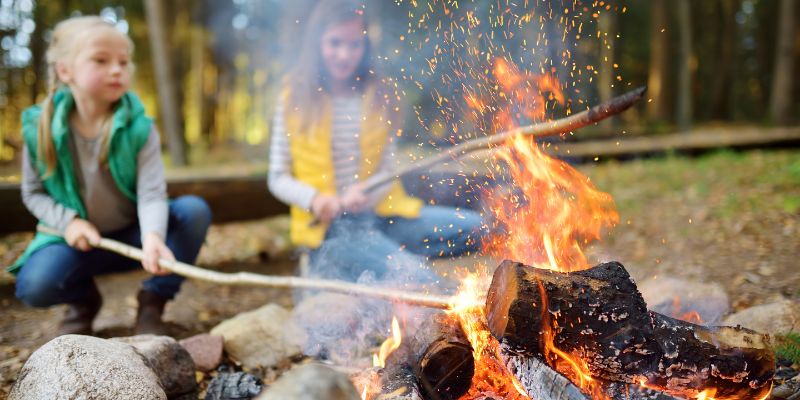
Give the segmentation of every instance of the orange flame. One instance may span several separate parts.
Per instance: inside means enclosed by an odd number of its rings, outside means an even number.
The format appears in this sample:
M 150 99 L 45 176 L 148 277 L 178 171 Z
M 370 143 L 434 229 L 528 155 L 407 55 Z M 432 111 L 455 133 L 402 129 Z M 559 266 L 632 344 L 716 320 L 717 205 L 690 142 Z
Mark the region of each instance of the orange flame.
M 373 366 L 385 367 L 385 363 L 387 356 L 401 345 L 402 339 L 398 322 L 396 316 L 393 316 L 392 325 L 392 337 L 387 338 L 382 344 L 378 354 L 373 354 Z
M 590 267 L 583 252 L 590 243 L 601 238 L 603 231 L 616 225 L 619 218 L 611 195 L 596 190 L 590 181 L 566 163 L 549 157 L 530 140 L 517 135 L 498 149 L 495 159 L 508 167 L 512 186 L 500 187 L 486 197 L 502 233 L 489 240 L 488 251 L 502 259 L 511 259 L 541 268 L 555 269 L 564 272 L 586 269 Z M 559 82 L 550 75 L 534 75 L 521 73 L 516 66 L 498 58 L 493 69 L 499 93 L 495 97 L 509 100 L 499 107 L 494 119 L 503 129 L 513 129 L 522 115 L 537 121 L 545 120 L 548 104 L 563 103 L 564 99 Z M 488 108 L 483 104 L 480 109 Z
M 716 392 L 716 390 L 708 389 L 699 394 L 696 398 L 698 400 L 715 400 L 710 396 L 713 396 Z
M 486 266 L 480 266 L 476 273 L 466 273 L 462 278 L 455 302 L 456 306 L 451 312 L 455 313 L 473 349 L 475 364 L 475 370 L 470 391 L 460 399 L 465 400 L 477 398 L 483 398 L 483 393 L 490 392 L 508 399 L 528 400 L 529 398 L 516 379 L 499 360 L 499 346 L 488 330 L 483 307 L 475 307 L 475 305 L 485 302 L 484 297 L 491 282 L 491 273 Z
M 683 314 L 680 313 L 681 306 L 679 301 L 679 297 L 677 295 L 674 299 L 673 310 L 671 317 L 688 322 L 696 324 L 701 324 L 703 323 L 702 319 L 697 311 L 693 310 Z
M 590 268 L 583 251 L 590 243 L 601 238 L 604 231 L 618 224 L 618 215 L 611 195 L 597 191 L 589 180 L 567 164 L 549 157 L 532 140 L 517 136 L 502 145 L 494 158 L 496 170 L 500 171 L 500 164 L 507 166 L 512 185 L 495 189 L 486 198 L 497 222 L 496 234 L 486 245 L 488 252 L 499 259 L 511 259 L 541 268 L 553 269 L 566 272 Z M 488 113 L 492 120 L 491 133 L 513 129 L 523 117 L 536 121 L 543 121 L 554 104 L 565 102 L 559 82 L 550 75 L 535 75 L 520 72 L 516 66 L 501 59 L 496 59 L 493 68 L 495 85 L 482 88 L 480 97 L 473 92 L 466 91 L 467 104 L 485 119 Z M 476 371 L 471 394 L 488 386 L 496 393 L 507 396 L 525 393 L 513 377 L 497 359 L 498 346 L 486 328 L 483 315 L 458 312 L 461 322 L 475 350 Z M 563 352 L 553 345 L 554 336 L 551 327 L 546 327 L 544 346 L 548 362 L 597 399 L 605 398 L 596 382 L 591 378 L 587 365 L 577 356 Z M 464 280 L 460 293 L 475 300 L 478 292 L 471 294 L 475 286 L 470 279 Z
M 497 188 L 498 192 L 486 197 L 501 228 L 500 233 L 489 242 L 489 250 L 501 259 L 507 258 L 540 268 L 553 269 L 566 272 L 586 269 L 590 266 L 583 252 L 589 244 L 602 238 L 604 231 L 616 225 L 619 219 L 613 200 L 610 195 L 596 190 L 590 180 L 564 162 L 548 156 L 530 141 L 516 136 L 496 156 L 507 164 L 515 187 Z

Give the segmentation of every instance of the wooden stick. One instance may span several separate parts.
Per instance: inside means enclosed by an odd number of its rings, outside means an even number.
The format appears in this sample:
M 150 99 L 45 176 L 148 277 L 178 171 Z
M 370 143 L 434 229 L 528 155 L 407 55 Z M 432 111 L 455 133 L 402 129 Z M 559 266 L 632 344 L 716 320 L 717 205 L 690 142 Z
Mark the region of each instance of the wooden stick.
M 390 173 L 376 175 L 366 181 L 364 191 L 368 193 L 405 174 L 424 168 L 429 168 L 437 164 L 461 157 L 470 152 L 483 149 L 488 149 L 517 135 L 529 136 L 533 138 L 562 134 L 578 129 L 623 112 L 639 101 L 648 88 L 644 86 L 614 98 L 582 112 L 557 120 L 530 125 L 493 135 L 466 141 L 445 149 L 423 161 L 399 167 Z
M 643 86 L 584 111 L 561 119 L 527 126 L 481 138 L 472 139 L 440 151 L 424 160 L 407 165 L 400 166 L 391 172 L 377 174 L 365 180 L 364 193 L 370 193 L 404 175 L 422 169 L 429 168 L 440 163 L 455 160 L 467 154 L 481 149 L 490 150 L 492 146 L 503 142 L 514 136 L 519 135 L 529 136 L 533 138 L 555 135 L 569 132 L 597 122 L 620 113 L 626 110 L 638 102 L 647 90 L 647 86 Z M 312 227 L 319 225 L 321 221 L 315 217 L 308 225 Z
M 162 268 L 186 277 L 226 285 L 249 285 L 280 288 L 292 288 L 316 290 L 335 292 L 402 303 L 419 306 L 443 309 L 451 309 L 456 305 L 454 297 L 431 295 L 365 285 L 341 281 L 313 279 L 291 276 L 272 276 L 245 272 L 231 273 L 224 273 L 208 270 L 184 263 L 160 258 L 157 264 Z M 94 247 L 105 249 L 139 261 L 144 260 L 144 252 L 140 249 L 108 238 L 101 238 L 100 243 Z M 36 226 L 39 232 L 61 237 L 62 235 L 56 230 L 40 224 Z M 482 304 L 475 304 L 471 307 L 482 307 Z

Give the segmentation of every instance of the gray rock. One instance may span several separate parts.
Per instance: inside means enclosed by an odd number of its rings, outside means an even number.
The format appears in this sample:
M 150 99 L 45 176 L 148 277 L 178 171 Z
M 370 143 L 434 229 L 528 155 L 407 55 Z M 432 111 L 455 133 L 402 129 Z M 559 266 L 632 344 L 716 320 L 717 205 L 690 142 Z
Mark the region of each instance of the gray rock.
M 189 353 L 172 337 L 147 334 L 128 337 L 114 338 L 108 340 L 129 344 L 134 347 L 149 360 L 155 373 L 160 379 L 162 387 L 168 397 L 190 392 L 196 388 L 197 384 L 195 378 L 195 365 Z
M 65 335 L 52 340 L 34 352 L 23 367 L 9 394 L 9 400 L 88 400 L 92 399 L 115 400 L 166 400 L 167 396 L 161 387 L 159 379 L 153 371 L 146 357 L 133 347 L 124 343 L 79 335 Z
M 762 333 L 772 335 L 779 333 L 783 334 L 794 331 L 800 331 L 800 306 L 797 300 L 783 300 L 776 302 L 762 305 L 749 308 L 729 316 L 723 321 L 723 325 L 728 326 L 734 326 L 738 325 Z
M 305 332 L 293 321 L 290 312 L 275 304 L 269 304 L 258 309 L 242 313 L 231 319 L 224 321 L 211 330 L 210 334 L 223 336 L 224 342 L 224 347 L 230 356 L 251 368 L 276 366 L 283 359 L 301 354 L 301 347 L 305 342 Z
M 222 336 L 205 334 L 205 333 L 181 340 L 178 343 L 186 349 L 195 363 L 195 368 L 200 371 L 210 371 L 216 368 L 221 363 L 223 352 L 223 340 Z
M 729 307 L 729 300 L 727 294 L 722 285 L 715 283 L 706 283 L 693 281 L 680 277 L 659 277 L 655 279 L 649 279 L 638 286 L 650 310 L 675 318 L 681 319 L 698 324 L 697 315 L 701 324 L 717 324 L 727 312 Z M 690 313 L 697 312 L 696 316 Z
M 319 364 L 307 364 L 290 371 L 277 380 L 253 400 L 284 400 L 288 399 L 297 400 L 360 400 L 360 396 L 357 390 L 346 375 Z

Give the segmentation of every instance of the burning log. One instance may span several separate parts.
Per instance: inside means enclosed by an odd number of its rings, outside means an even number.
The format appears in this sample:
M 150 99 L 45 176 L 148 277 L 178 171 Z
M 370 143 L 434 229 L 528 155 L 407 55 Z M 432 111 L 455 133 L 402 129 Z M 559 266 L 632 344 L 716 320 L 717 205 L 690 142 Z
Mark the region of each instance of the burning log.
M 473 350 L 466 336 L 457 319 L 447 315 L 439 313 L 432 316 L 420 325 L 415 335 L 412 347 L 413 366 L 420 380 L 420 391 L 425 399 L 454 400 L 467 393 L 471 385 L 475 367 Z
M 684 398 L 695 397 L 701 394 L 717 399 L 760 398 L 768 395 L 775 366 L 774 353 L 766 336 L 738 327 L 703 327 L 647 311 L 646 305 L 634 282 L 622 265 L 616 262 L 603 263 L 587 270 L 566 274 L 505 261 L 496 269 L 487 299 L 487 316 L 489 329 L 494 337 L 510 351 L 528 356 L 544 357 L 549 352 L 546 337 L 552 338 L 552 346 L 586 365 L 590 375 L 608 380 L 642 385 Z
M 536 357 L 517 354 L 509 350 L 506 345 L 501 345 L 501 359 L 506 368 L 513 374 L 530 398 L 540 400 L 587 400 L 591 398 L 569 380 L 565 376 L 554 370 L 542 360 Z M 630 384 L 619 382 L 613 382 L 597 378 L 595 382 L 599 392 L 606 398 L 617 400 L 674 400 L 676 399 L 663 393 L 635 384 Z
M 422 397 L 419 391 L 419 380 L 414 370 L 408 363 L 403 362 L 393 364 L 385 368 L 381 375 L 379 382 L 381 388 L 381 392 L 370 399 L 372 400 L 421 400 Z

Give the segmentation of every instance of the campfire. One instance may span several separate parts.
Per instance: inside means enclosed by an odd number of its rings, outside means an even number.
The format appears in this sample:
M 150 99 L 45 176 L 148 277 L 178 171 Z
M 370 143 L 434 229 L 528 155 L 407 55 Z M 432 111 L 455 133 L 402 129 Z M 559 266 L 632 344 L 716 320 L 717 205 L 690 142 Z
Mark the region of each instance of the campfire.
M 761 399 L 769 396 L 776 359 L 767 337 L 739 327 L 707 327 L 684 321 L 701 322 L 695 314 L 666 316 L 649 311 L 631 276 L 618 261 L 589 265 L 585 251 L 594 242 L 602 240 L 619 221 L 612 196 L 597 190 L 590 180 L 564 162 L 547 156 L 542 145 L 518 134 L 499 146 L 487 166 L 513 185 L 496 187 L 486 197 L 495 222 L 485 252 L 504 261 L 492 274 L 488 265 L 462 277 L 456 306 L 425 321 L 410 338 L 401 338 L 395 318 L 391 336 L 375 357 L 375 365 L 384 368 L 369 383 L 361 382 L 364 399 L 410 399 L 441 400 L 520 399 L 553 400 L 673 398 L 698 399 Z M 479 93 L 465 93 L 466 102 L 480 121 L 494 121 L 489 131 L 513 130 L 520 116 L 543 122 L 554 103 L 564 102 L 560 84 L 553 76 L 522 73 L 514 65 L 499 59 L 494 61 L 492 83 Z M 384 354 L 394 348 L 398 354 Z

